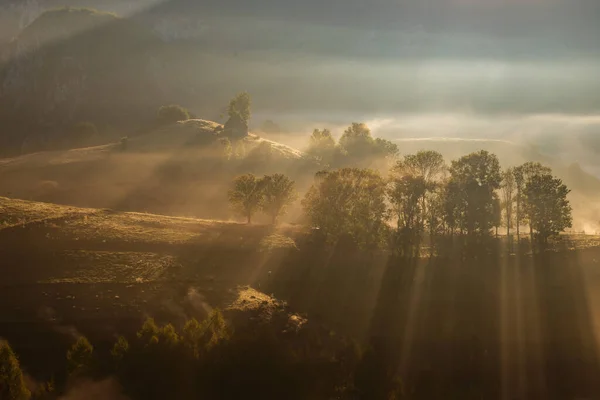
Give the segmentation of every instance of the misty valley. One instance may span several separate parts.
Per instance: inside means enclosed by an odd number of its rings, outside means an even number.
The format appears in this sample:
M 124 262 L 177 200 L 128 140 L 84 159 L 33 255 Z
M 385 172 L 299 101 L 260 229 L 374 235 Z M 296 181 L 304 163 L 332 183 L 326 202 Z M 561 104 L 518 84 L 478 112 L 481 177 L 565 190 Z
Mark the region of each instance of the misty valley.
M 598 28 L 583 15 L 561 13 L 563 5 L 463 2 L 415 5 L 379 0 L 368 7 L 357 1 L 328 0 L 333 16 L 315 2 L 225 2 L 72 0 L 9 2 L 0 5 L 0 400 L 277 399 L 600 399 L 600 172 L 593 44 L 581 38 Z M 542 19 L 563 21 L 566 31 L 548 31 Z

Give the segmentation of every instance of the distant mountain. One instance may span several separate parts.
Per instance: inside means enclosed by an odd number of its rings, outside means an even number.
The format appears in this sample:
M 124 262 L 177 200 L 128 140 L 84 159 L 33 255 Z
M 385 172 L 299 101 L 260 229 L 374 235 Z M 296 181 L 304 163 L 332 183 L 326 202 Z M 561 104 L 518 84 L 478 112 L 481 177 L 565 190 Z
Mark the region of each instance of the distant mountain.
M 161 104 L 160 97 L 161 62 L 157 56 L 161 50 L 162 42 L 151 30 L 132 21 L 120 18 L 113 14 L 86 9 L 62 8 L 44 12 L 23 30 L 9 45 L 9 58 L 0 68 L 0 119 L 7 128 L 3 142 L 14 145 L 31 135 L 51 136 L 78 121 L 90 121 L 101 124 L 122 126 L 127 120 L 131 121 L 150 116 L 150 110 L 154 110 Z

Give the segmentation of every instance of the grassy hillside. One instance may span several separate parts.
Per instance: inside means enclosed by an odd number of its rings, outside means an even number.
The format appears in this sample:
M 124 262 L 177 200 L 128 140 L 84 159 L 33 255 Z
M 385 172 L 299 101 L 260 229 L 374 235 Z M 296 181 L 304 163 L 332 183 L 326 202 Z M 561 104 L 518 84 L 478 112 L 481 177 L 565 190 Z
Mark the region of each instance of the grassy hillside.
M 203 120 L 189 120 L 153 130 L 146 134 L 130 138 L 125 152 L 119 143 L 87 148 L 42 152 L 0 160 L 0 195 L 19 198 L 88 207 L 135 211 L 146 211 L 164 214 L 226 219 L 232 217 L 227 200 L 227 192 L 233 177 L 250 171 L 258 175 L 282 171 L 297 181 L 299 191 L 304 191 L 318 167 L 301 152 L 293 148 L 252 135 L 233 145 L 230 153 L 225 153 L 214 130 L 219 124 Z M 267 155 L 264 151 L 265 145 L 269 150 Z
M 505 248 L 477 249 L 459 256 L 407 259 L 382 252 L 368 253 L 342 244 L 333 248 L 313 241 L 298 228 L 284 226 L 274 231 L 266 226 L 251 226 L 227 222 L 63 206 L 0 198 L 2 279 L 0 283 L 0 332 L 17 348 L 24 364 L 45 368 L 45 360 L 64 360 L 65 349 L 80 332 L 97 343 L 110 342 L 116 333 L 134 333 L 145 315 L 179 324 L 191 316 L 202 318 L 214 306 L 237 311 L 281 304 L 265 293 L 287 301 L 292 309 L 306 312 L 309 319 L 366 342 L 371 337 L 382 337 L 407 373 L 406 384 L 415 387 L 425 370 L 432 374 L 438 391 L 462 390 L 464 383 L 455 375 L 468 376 L 471 387 L 496 393 L 495 379 L 524 379 L 533 385 L 526 391 L 536 397 L 545 390 L 585 395 L 595 392 L 594 380 L 588 379 L 595 371 L 596 332 L 599 328 L 599 237 L 563 237 L 561 251 L 535 255 L 507 253 Z M 535 371 L 543 371 L 553 379 L 536 384 Z M 571 365 L 567 372 L 561 365 Z M 500 366 L 507 369 L 501 376 Z

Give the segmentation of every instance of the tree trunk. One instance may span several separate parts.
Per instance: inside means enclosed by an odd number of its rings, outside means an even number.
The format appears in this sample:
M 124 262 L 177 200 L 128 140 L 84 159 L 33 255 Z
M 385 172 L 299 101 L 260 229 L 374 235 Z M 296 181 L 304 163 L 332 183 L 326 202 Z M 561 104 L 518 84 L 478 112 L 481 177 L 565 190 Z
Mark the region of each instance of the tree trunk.
M 517 242 L 519 239 L 519 235 L 520 215 L 520 191 L 517 196 L 516 209 L 516 226 Z
M 497 239 L 498 236 L 498 228 L 496 225 L 495 230 L 495 235 Z
M 247 216 L 247 224 L 251 224 L 251 217 L 252 217 L 250 213 L 248 213 Z

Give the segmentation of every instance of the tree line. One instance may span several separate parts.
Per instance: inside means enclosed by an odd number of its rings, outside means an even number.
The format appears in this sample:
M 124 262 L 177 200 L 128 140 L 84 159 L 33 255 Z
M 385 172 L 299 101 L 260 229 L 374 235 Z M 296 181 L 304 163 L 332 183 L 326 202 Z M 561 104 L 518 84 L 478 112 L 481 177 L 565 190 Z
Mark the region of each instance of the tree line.
M 26 383 L 18 358 L 7 342 L 0 342 L 0 399 L 5 400 L 51 400 L 69 397 L 68 390 L 79 382 L 101 381 L 111 376 L 118 383 L 124 395 L 132 399 L 185 399 L 202 398 L 215 399 L 248 397 L 266 399 L 399 398 L 402 388 L 396 377 L 386 375 L 387 367 L 385 357 L 372 347 L 361 351 L 356 343 L 308 321 L 300 329 L 290 328 L 288 312 L 276 312 L 271 320 L 232 327 L 219 310 L 214 310 L 203 320 L 190 319 L 179 329 L 171 324 L 159 325 L 149 317 L 132 337 L 119 336 L 110 348 L 95 347 L 85 336 L 80 336 L 65 354 L 66 368 L 64 375 L 41 384 Z
M 403 243 L 420 240 L 425 235 L 432 239 L 441 236 L 465 235 L 471 237 L 498 234 L 498 229 L 504 227 L 509 238 L 515 230 L 518 238 L 523 226 L 528 226 L 531 237 L 541 244 L 546 244 L 549 238 L 572 226 L 571 206 L 567 197 L 569 190 L 561 180 L 553 175 L 550 168 L 535 162 L 527 162 L 522 165 L 502 170 L 497 156 L 484 150 L 465 155 L 447 165 L 440 153 L 426 150 L 404 156 L 394 164 L 385 176 L 373 169 L 349 167 L 319 171 L 301 202 L 306 223 L 332 241 L 348 236 L 359 246 L 378 247 L 394 239 Z M 229 198 L 233 205 L 250 222 L 255 211 L 261 209 L 270 214 L 274 222 L 296 198 L 293 181 L 281 174 L 259 179 L 250 174 L 236 178 Z M 313 149 L 324 153 L 336 148 L 329 132 L 316 130 L 311 138 Z M 348 132 L 356 132 L 358 124 L 353 125 L 340 140 L 343 149 L 353 149 L 348 143 Z

